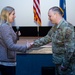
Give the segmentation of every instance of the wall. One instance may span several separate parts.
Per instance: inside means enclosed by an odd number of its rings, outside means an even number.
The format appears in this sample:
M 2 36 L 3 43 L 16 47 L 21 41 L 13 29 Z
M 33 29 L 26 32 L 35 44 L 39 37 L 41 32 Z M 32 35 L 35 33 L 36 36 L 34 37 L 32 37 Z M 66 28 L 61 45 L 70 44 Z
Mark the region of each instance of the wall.
M 38 26 L 34 23 L 33 16 L 33 0 L 10 0 L 12 1 L 8 0 L 0 0 L 0 12 L 2 8 L 8 5 L 13 6 L 15 8 L 16 14 L 16 20 L 15 18 L 16 22 L 15 24 L 19 26 Z M 49 23 L 48 16 L 48 11 L 50 7 L 55 6 L 59 6 L 59 1 L 61 0 L 40 0 L 40 8 L 41 12 L 42 26 L 47 26 L 52 25 Z M 67 6 L 66 10 L 67 8 L 67 20 L 70 21 L 74 26 L 75 24 L 75 20 L 74 22 L 75 18 L 75 11 L 74 6 L 75 4 L 75 0 L 66 0 L 66 5 L 67 3 L 66 8 Z

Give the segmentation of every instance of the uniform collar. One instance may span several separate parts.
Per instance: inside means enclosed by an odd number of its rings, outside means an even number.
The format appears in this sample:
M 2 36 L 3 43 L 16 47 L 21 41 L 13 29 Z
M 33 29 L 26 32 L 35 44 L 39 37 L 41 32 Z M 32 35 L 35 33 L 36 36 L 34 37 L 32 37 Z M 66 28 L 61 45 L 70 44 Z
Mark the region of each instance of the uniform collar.
M 64 20 L 64 19 L 63 17 L 57 26 L 58 29 L 62 23 Z

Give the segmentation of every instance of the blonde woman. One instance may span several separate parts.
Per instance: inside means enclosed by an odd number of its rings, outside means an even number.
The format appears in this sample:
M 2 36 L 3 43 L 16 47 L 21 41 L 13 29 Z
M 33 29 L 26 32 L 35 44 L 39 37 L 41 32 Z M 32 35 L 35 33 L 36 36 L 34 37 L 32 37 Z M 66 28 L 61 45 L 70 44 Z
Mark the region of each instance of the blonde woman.
M 15 74 L 16 62 L 16 53 L 17 51 L 22 52 L 26 52 L 26 50 L 28 50 L 30 46 L 30 44 L 29 43 L 25 45 L 20 45 L 16 44 L 17 42 L 17 38 L 16 34 L 12 28 L 12 23 L 13 23 L 16 16 L 15 15 L 15 9 L 13 7 L 7 6 L 3 8 L 1 12 L 0 21 L 0 71 L 2 75 L 15 75 L 16 73 Z

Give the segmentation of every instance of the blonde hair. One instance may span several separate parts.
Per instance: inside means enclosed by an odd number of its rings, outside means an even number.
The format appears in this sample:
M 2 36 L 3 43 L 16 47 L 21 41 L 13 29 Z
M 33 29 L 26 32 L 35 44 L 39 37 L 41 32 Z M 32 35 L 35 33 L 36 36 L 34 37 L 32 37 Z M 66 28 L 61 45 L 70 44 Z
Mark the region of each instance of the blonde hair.
M 0 19 L 2 23 L 5 22 L 9 22 L 9 17 L 8 19 L 9 15 L 13 12 L 12 11 L 16 10 L 14 8 L 10 6 L 7 6 L 2 9 Z

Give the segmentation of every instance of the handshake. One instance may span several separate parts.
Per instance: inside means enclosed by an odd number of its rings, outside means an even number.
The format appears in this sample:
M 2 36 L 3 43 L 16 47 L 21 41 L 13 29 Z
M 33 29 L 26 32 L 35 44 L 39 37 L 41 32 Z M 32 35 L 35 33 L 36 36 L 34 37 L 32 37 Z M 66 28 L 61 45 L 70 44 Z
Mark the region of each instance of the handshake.
M 26 44 L 28 51 L 30 49 L 34 46 L 34 42 L 30 43 L 27 41 Z

